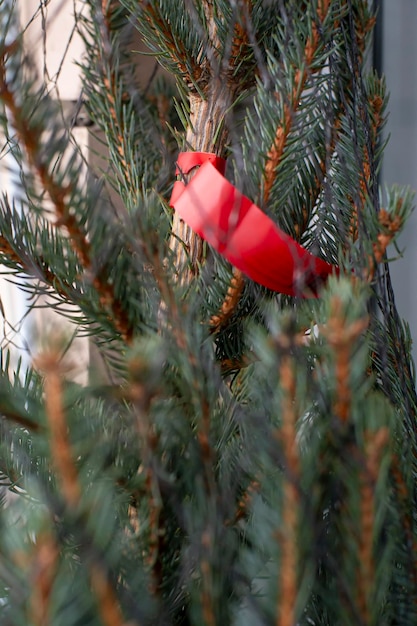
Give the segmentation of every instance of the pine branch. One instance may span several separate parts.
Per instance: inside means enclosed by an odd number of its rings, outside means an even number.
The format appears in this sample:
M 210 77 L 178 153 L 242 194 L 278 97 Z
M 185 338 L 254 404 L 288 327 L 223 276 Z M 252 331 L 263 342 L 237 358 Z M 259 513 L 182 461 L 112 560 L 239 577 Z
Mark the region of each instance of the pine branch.
M 41 126 L 28 123 L 22 106 L 18 104 L 16 95 L 9 86 L 6 76 L 6 58 L 10 52 L 10 48 L 2 51 L 2 55 L 0 59 L 0 97 L 10 112 L 13 124 L 19 137 L 21 143 L 25 148 L 29 164 L 38 175 L 42 186 L 54 207 L 56 215 L 55 227 L 65 227 L 70 241 L 83 269 L 88 272 L 93 267 L 91 245 L 81 223 L 70 209 L 69 200 L 76 192 L 74 183 L 63 184 L 49 171 L 49 167 L 42 154 L 43 145 L 41 141 L 42 133 Z M 123 306 L 115 297 L 113 287 L 99 273 L 94 279 L 94 285 L 100 295 L 103 307 L 112 309 L 115 326 L 127 343 L 131 341 L 133 332 Z
M 287 94 L 277 94 L 277 98 L 282 98 L 283 102 L 283 114 L 275 133 L 274 141 L 268 152 L 265 166 L 264 175 L 265 179 L 263 189 L 263 199 L 265 204 L 267 203 L 270 195 L 272 186 L 274 182 L 278 167 L 281 161 L 286 143 L 291 130 L 294 117 L 300 102 L 300 96 L 304 89 L 307 81 L 311 73 L 320 69 L 320 67 L 315 67 L 316 58 L 321 42 L 319 27 L 326 18 L 331 4 L 330 0 L 323 0 L 320 5 L 317 12 L 317 22 L 312 22 L 312 33 L 307 39 L 301 59 L 298 67 L 293 68 L 294 74 L 291 93 Z
M 62 495 L 69 509 L 76 509 L 79 505 L 82 491 L 78 479 L 78 473 L 70 447 L 67 424 L 63 406 L 62 367 L 59 353 L 52 351 L 39 356 L 35 361 L 35 367 L 39 368 L 44 374 L 45 384 L 45 406 L 50 432 L 50 439 L 51 455 L 61 486 Z
M 210 318 L 209 326 L 212 332 L 216 332 L 220 328 L 226 325 L 231 317 L 234 313 L 238 305 L 245 283 L 245 279 L 242 272 L 234 267 L 233 275 L 224 300 L 218 313 Z
M 360 492 L 360 505 L 361 523 L 358 560 L 359 560 L 357 589 L 358 593 L 358 608 L 364 624 L 370 623 L 373 610 L 372 602 L 373 598 L 375 581 L 374 545 L 375 525 L 375 491 L 381 468 L 380 466 L 383 453 L 389 443 L 390 435 L 388 428 L 382 425 L 376 432 L 365 432 L 365 439 L 364 452 L 365 456 L 361 479 Z
M 291 356 L 285 353 L 289 349 L 287 336 L 285 337 L 280 368 L 280 378 L 283 397 L 282 402 L 282 424 L 276 436 L 282 447 L 285 460 L 285 476 L 283 485 L 282 526 L 276 534 L 281 548 L 281 557 L 279 577 L 279 601 L 276 612 L 276 626 L 292 626 L 296 621 L 296 612 L 298 588 L 298 562 L 297 537 L 299 530 L 300 499 L 299 494 L 300 463 L 297 443 L 296 428 L 297 416 L 296 389 L 296 382 L 294 362 Z
M 198 90 L 203 89 L 208 80 L 207 71 L 204 63 L 196 61 L 190 54 L 181 36 L 180 30 L 176 31 L 174 25 L 167 19 L 165 10 L 157 3 L 150 0 L 145 0 L 139 3 L 139 15 L 144 18 L 144 23 L 140 28 L 147 27 L 143 32 L 145 36 L 145 40 L 159 52 L 162 52 L 167 59 L 176 66 L 181 78 L 191 90 L 197 89 Z M 190 26 L 185 10 L 185 28 Z
M 335 372 L 336 382 L 334 412 L 336 416 L 340 419 L 342 423 L 346 423 L 351 413 L 351 396 L 350 377 L 351 359 L 350 350 L 352 345 L 365 330 L 369 324 L 369 319 L 359 319 L 348 326 L 346 322 L 341 301 L 336 298 L 332 301 L 330 316 L 325 327 L 322 331 L 328 342 L 335 351 Z
M 54 537 L 51 533 L 46 532 L 37 537 L 37 541 L 33 549 L 33 553 L 30 557 L 29 567 L 31 571 L 30 576 L 33 584 L 30 602 L 29 617 L 34 626 L 43 626 L 49 622 L 50 606 L 53 586 L 56 574 L 59 552 L 59 548 Z
M 42 354 L 35 359 L 35 366 L 43 372 L 45 384 L 45 407 L 50 433 L 50 440 L 51 456 L 61 488 L 61 493 L 68 511 L 76 512 L 80 507 L 83 495 L 83 491 L 68 435 L 68 426 L 64 406 L 64 397 L 62 381 L 63 372 L 59 354 L 52 347 L 50 352 Z M 96 596 L 101 617 L 105 626 L 124 626 L 125 624 L 115 591 L 106 573 L 98 562 L 91 562 L 89 567 L 92 588 Z

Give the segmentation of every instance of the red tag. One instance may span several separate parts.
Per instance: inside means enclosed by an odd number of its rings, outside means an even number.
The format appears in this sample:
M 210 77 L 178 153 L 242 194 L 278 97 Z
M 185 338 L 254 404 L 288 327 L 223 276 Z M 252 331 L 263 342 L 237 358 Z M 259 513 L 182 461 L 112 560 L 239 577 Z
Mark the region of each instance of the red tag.
M 200 164 L 200 168 L 186 187 L 182 181 L 176 181 L 170 203 L 180 216 L 189 226 L 232 264 L 253 280 L 272 290 L 293 296 L 310 297 L 317 297 L 318 288 L 324 283 L 329 274 L 338 273 L 338 268 L 313 255 L 276 226 L 274 222 L 244 195 L 225 179 L 219 169 L 224 171 L 225 161 L 207 153 L 191 153 L 180 153 L 178 160 L 178 170 L 186 174 Z

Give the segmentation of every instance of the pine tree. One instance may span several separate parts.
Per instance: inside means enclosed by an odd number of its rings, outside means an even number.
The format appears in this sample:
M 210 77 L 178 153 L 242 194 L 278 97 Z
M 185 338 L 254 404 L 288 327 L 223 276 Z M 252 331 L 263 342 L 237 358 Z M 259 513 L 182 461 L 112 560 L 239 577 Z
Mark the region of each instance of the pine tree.
M 0 407 L 2 483 L 19 495 L 0 507 L 1 624 L 30 626 L 237 625 L 412 625 L 417 623 L 416 466 L 416 399 L 408 327 L 397 315 L 386 253 L 412 212 L 413 194 L 403 188 L 380 189 L 379 178 L 387 100 L 384 81 L 370 66 L 369 49 L 376 17 L 367 0 L 86 0 L 76 22 L 87 48 L 81 64 L 84 103 L 105 156 L 101 169 L 91 167 L 84 182 L 86 165 L 47 83 L 33 72 L 17 23 L 15 2 L 0 1 L 0 115 L 8 151 L 16 161 L 15 197 L 3 193 L 0 202 L 0 259 L 9 277 L 29 293 L 33 307 L 44 301 L 91 339 L 105 365 L 106 375 L 91 371 L 88 385 L 76 384 L 62 360 L 66 338 L 50 334 L 28 368 L 11 368 L 9 354 L 2 352 Z M 202 240 L 170 204 L 176 166 L 180 188 L 194 189 L 200 170 L 183 171 L 178 153 L 206 153 L 227 160 L 225 177 L 246 197 L 296 245 L 335 268 L 317 282 L 306 280 L 307 266 L 284 294 L 260 283 L 223 253 L 224 241 Z M 165 70 L 165 77 L 140 87 L 132 39 L 135 29 Z M 271 256 L 277 281 L 284 262 Z M 206 198 L 197 197 L 194 208 L 201 211 Z M 235 227 L 233 211 L 227 232 Z

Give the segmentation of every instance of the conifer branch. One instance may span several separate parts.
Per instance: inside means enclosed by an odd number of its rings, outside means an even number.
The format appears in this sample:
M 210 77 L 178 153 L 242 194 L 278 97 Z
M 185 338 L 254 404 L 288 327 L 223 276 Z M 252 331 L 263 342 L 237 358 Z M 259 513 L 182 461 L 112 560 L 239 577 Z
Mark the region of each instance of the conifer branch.
M 403 202 L 401 198 L 397 202 L 393 214 L 390 213 L 381 207 L 381 209 L 378 214 L 378 222 L 383 231 L 378 233 L 376 240 L 373 244 L 373 254 L 369 259 L 369 265 L 367 271 L 367 280 L 372 281 L 374 277 L 376 269 L 376 266 L 384 261 L 387 249 L 390 244 L 402 228 L 402 223 L 401 210 Z
M 331 304 L 331 310 L 326 326 L 321 329 L 321 331 L 334 351 L 336 387 L 334 397 L 334 413 L 340 419 L 342 423 L 347 423 L 350 415 L 351 399 L 350 375 L 351 373 L 351 350 L 353 343 L 365 330 L 368 326 L 369 322 L 368 318 L 361 319 L 348 323 L 346 319 L 346 313 L 343 309 L 342 302 L 338 297 L 333 297 Z
M 360 482 L 360 535 L 359 540 L 357 590 L 358 594 L 358 609 L 364 624 L 370 623 L 372 611 L 372 596 L 376 582 L 375 577 L 374 549 L 375 545 L 375 488 L 380 471 L 381 457 L 390 440 L 390 434 L 387 428 L 382 426 L 377 431 L 365 432 L 364 455 L 364 466 L 361 471 Z
M 136 623 L 131 621 L 128 624 L 123 618 L 122 613 L 112 585 L 102 569 L 96 564 L 92 564 L 90 568 L 90 574 L 92 587 L 97 599 L 99 611 L 103 626 L 136 626 Z
M 111 66 L 111 59 L 107 59 L 106 51 L 113 51 L 111 38 L 112 32 L 112 25 L 111 21 L 112 15 L 115 9 L 115 3 L 111 3 L 107 6 L 106 0 L 102 0 L 101 10 L 103 19 L 102 38 L 101 45 L 98 51 L 100 66 L 102 73 L 101 77 L 108 103 L 108 107 L 111 121 L 113 125 L 113 137 L 115 141 L 124 177 L 128 187 L 134 189 L 132 170 L 132 164 L 127 161 L 126 149 L 124 119 L 119 117 L 117 103 L 118 93 L 117 88 L 118 77 L 115 70 Z M 125 93 L 121 96 L 122 102 L 129 99 L 128 95 Z
M 293 626 L 296 622 L 296 602 L 298 591 L 298 540 L 300 505 L 300 499 L 298 483 L 300 474 L 300 464 L 297 440 L 296 425 L 297 418 L 296 407 L 296 380 L 294 359 L 288 352 L 288 337 L 281 339 L 283 353 L 279 367 L 279 371 L 282 394 L 281 416 L 282 424 L 275 436 L 282 446 L 282 451 L 285 461 L 284 478 L 283 476 L 282 528 L 276 533 L 281 549 L 278 602 L 276 613 L 276 626 Z
M 56 215 L 55 227 L 64 227 L 82 266 L 85 271 L 91 270 L 93 266 L 91 245 L 85 232 L 68 205 L 67 199 L 74 190 L 74 184 L 71 182 L 65 185 L 59 183 L 49 171 L 47 163 L 43 159 L 40 152 L 41 146 L 41 129 L 28 123 L 22 108 L 18 103 L 14 93 L 9 87 L 6 76 L 5 54 L 3 50 L 0 60 L 0 98 L 10 111 L 14 126 L 21 143 L 25 147 L 29 164 L 38 175 L 43 188 L 48 195 L 55 209 Z M 115 326 L 126 342 L 131 342 L 133 331 L 121 302 L 116 299 L 113 288 L 99 272 L 93 279 L 93 284 L 100 296 L 100 301 L 103 307 L 111 310 Z
M 325 154 L 318 164 L 317 169 L 317 173 L 309 191 L 309 200 L 310 206 L 314 206 L 318 200 L 319 196 L 323 189 L 323 184 L 328 174 L 328 168 L 331 167 L 331 156 L 333 153 L 339 137 L 342 116 L 344 110 L 342 106 L 337 110 L 337 114 L 333 121 L 330 131 L 330 140 L 326 147 Z M 300 241 L 309 223 L 311 216 L 307 206 L 302 207 L 302 215 L 303 219 L 301 223 L 294 223 L 294 234 L 297 241 Z
M 35 364 L 44 374 L 45 388 L 45 407 L 50 433 L 50 447 L 53 464 L 60 484 L 63 497 L 67 508 L 73 512 L 78 510 L 82 497 L 82 486 L 79 479 L 77 466 L 74 460 L 69 439 L 68 426 L 64 408 L 63 387 L 62 382 L 63 370 L 59 355 L 55 348 L 36 357 Z M 121 610 L 113 588 L 105 571 L 97 562 L 90 562 L 90 577 L 93 590 L 97 598 L 100 614 L 105 626 L 126 626 L 122 616 Z
M 56 275 L 48 266 L 44 259 L 40 256 L 37 264 L 34 255 L 29 260 L 25 255 L 20 256 L 13 248 L 4 235 L 0 235 L 0 252 L 7 258 L 8 262 L 12 261 L 16 268 L 43 282 L 54 290 L 64 300 L 70 302 L 71 300 L 70 295 L 73 291 L 72 286 L 61 278 L 59 280 Z
M 277 98 L 283 98 L 283 115 L 277 127 L 273 143 L 268 152 L 264 170 L 263 202 L 267 203 L 276 177 L 277 171 L 283 155 L 285 146 L 292 127 L 295 114 L 300 104 L 301 96 L 310 75 L 319 69 L 313 67 L 313 65 L 321 40 L 318 24 L 314 21 L 312 24 L 312 34 L 307 39 L 304 50 L 302 61 L 294 74 L 292 90 L 290 94 L 277 94 Z M 318 20 L 322 23 L 326 17 L 330 6 L 330 0 L 322 0 L 319 4 L 317 15 Z
M 252 501 L 255 494 L 260 492 L 261 488 L 260 482 L 255 479 L 249 483 L 247 489 L 243 493 L 238 502 L 235 514 L 231 520 L 226 522 L 228 526 L 234 526 L 241 520 L 246 518 L 249 512 Z
M 209 324 L 211 332 L 216 332 L 221 328 L 225 326 L 234 313 L 239 303 L 241 295 L 242 294 L 245 282 L 245 278 L 243 274 L 240 270 L 233 268 L 233 275 L 224 300 L 218 313 L 214 315 L 210 318 Z
M 409 548 L 409 553 L 411 562 L 410 581 L 413 589 L 417 590 L 417 540 L 415 530 L 415 523 L 412 514 L 412 505 L 413 499 L 401 466 L 401 461 L 398 454 L 393 454 L 390 468 L 395 488 L 395 492 L 401 514 L 402 525 L 406 540 L 406 543 Z
M 136 427 L 140 450 L 141 462 L 139 473 L 144 475 L 145 488 L 148 510 L 148 530 L 149 536 L 145 559 L 145 563 L 150 574 L 149 590 L 155 597 L 160 594 L 163 588 L 165 536 L 164 503 L 159 483 L 159 479 L 155 470 L 154 458 L 156 457 L 159 438 L 149 416 L 152 401 L 156 394 L 156 389 L 153 389 L 148 380 L 149 370 L 145 360 L 139 355 L 131 360 L 129 364 L 129 369 L 131 380 L 128 394 L 135 410 Z M 136 522 L 133 516 L 133 510 L 135 506 L 130 506 L 131 521 L 135 526 Z
M 31 596 L 30 600 L 29 617 L 30 623 L 36 626 L 46 626 L 50 623 L 50 601 L 58 563 L 59 549 L 55 539 L 51 533 L 43 532 L 37 539 L 34 545 L 30 561 Z
M 216 626 L 216 613 L 214 603 L 214 593 L 213 589 L 215 572 L 213 570 L 212 556 L 214 549 L 214 543 L 213 530 L 208 525 L 202 530 L 201 543 L 201 550 L 202 552 L 200 564 L 201 582 L 201 608 L 203 620 L 206 626 Z M 207 503 L 211 503 L 211 506 L 215 505 L 218 489 L 214 478 L 215 454 L 210 439 L 211 419 L 210 408 L 206 397 L 200 397 L 200 409 L 201 413 L 199 422 L 197 435 L 204 472 L 203 477 Z
M 58 184 L 48 170 L 47 164 L 43 161 L 39 152 L 41 137 L 41 129 L 29 125 L 21 107 L 18 103 L 13 92 L 9 87 L 6 77 L 5 59 L 3 54 L 0 60 L 0 98 L 9 110 L 13 119 L 13 123 L 22 145 L 26 148 L 27 155 L 29 163 L 34 169 L 38 175 L 43 188 L 47 193 L 56 210 L 57 218 L 56 226 L 65 226 L 68 232 L 81 263 L 85 267 L 90 267 L 89 251 L 90 247 L 86 238 L 75 218 L 70 212 L 65 201 L 71 190 L 71 184 L 63 185 Z
M 241 13 L 240 16 L 240 20 L 236 22 L 231 46 L 230 61 L 229 60 L 231 78 L 233 79 L 234 74 L 238 71 L 239 65 L 247 53 L 249 46 L 248 27 L 251 14 L 252 4 L 251 0 L 241 0 L 238 6 Z
M 34 364 L 43 372 L 45 384 L 45 408 L 50 434 L 50 448 L 52 460 L 61 488 L 64 499 L 69 509 L 74 510 L 78 507 L 82 493 L 78 478 L 78 472 L 74 461 L 68 436 L 68 427 L 64 407 L 62 380 L 63 369 L 60 360 L 60 356 L 57 350 L 52 349 L 37 357 Z
M 363 159 L 361 159 L 361 170 L 359 176 L 359 180 L 358 201 L 352 200 L 353 210 L 351 219 L 350 236 L 354 242 L 358 236 L 358 228 L 360 216 L 363 214 L 364 207 L 369 194 L 370 184 L 373 173 L 373 167 L 370 165 L 374 163 L 379 133 L 385 121 L 382 115 L 383 105 L 383 98 L 378 94 L 373 94 L 369 97 L 368 104 L 370 110 L 368 115 L 364 112 L 362 113 L 363 121 L 369 128 L 369 137 L 363 148 Z
M 227 291 L 225 299 L 217 315 L 211 316 L 210 325 L 214 332 L 219 328 L 227 323 L 239 304 L 241 294 L 243 290 L 245 278 L 243 274 L 234 270 L 230 285 Z M 326 153 L 318 165 L 316 178 L 310 192 L 310 204 L 314 205 L 322 189 L 322 183 L 325 178 L 328 161 L 328 157 L 333 151 L 336 144 L 343 109 L 339 108 L 331 129 L 331 140 L 330 145 L 326 146 Z M 267 202 L 273 183 L 273 176 L 277 169 L 284 150 L 282 128 L 278 127 L 274 145 L 270 149 L 265 170 L 268 181 L 264 186 L 264 202 Z M 293 103 L 295 108 L 292 112 L 284 105 L 287 117 L 286 121 L 288 134 L 299 102 L 299 98 L 310 73 L 304 69 L 304 75 L 299 69 L 295 79 Z M 231 64 L 238 62 L 239 51 L 248 43 L 247 32 L 238 22 L 236 26 L 232 47 Z M 312 38 L 308 40 L 305 49 L 305 56 L 309 65 L 311 65 L 319 43 L 317 24 L 313 22 L 313 33 Z M 295 238 L 300 241 L 310 219 L 310 214 L 306 207 L 302 209 L 303 221 L 301 225 L 297 223 L 294 227 Z M 324 21 L 329 10 L 331 0 L 322 0 L 319 4 L 317 10 L 318 19 L 320 23 Z M 251 0 L 243 0 L 242 17 L 244 21 L 250 18 Z M 275 158 L 279 159 L 275 165 L 272 163 Z
M 154 34 L 164 52 L 177 67 L 183 80 L 191 91 L 195 91 L 195 86 L 204 87 L 208 78 L 203 66 L 195 60 L 189 57 L 186 50 L 181 41 L 175 38 L 169 23 L 161 13 L 158 3 L 151 0 L 139 0 L 139 6 L 148 26 Z
M 201 590 L 201 605 L 202 615 L 205 626 L 216 626 L 216 622 L 215 611 L 213 605 L 213 575 L 209 556 L 213 549 L 213 539 L 208 530 L 205 530 L 202 535 L 201 540 L 201 544 L 203 551 L 203 555 L 200 567 L 202 581 Z
M 225 376 L 248 367 L 252 363 L 254 362 L 254 357 L 247 355 L 242 355 L 241 357 L 231 358 L 222 359 L 220 363 L 221 367 L 222 374 Z

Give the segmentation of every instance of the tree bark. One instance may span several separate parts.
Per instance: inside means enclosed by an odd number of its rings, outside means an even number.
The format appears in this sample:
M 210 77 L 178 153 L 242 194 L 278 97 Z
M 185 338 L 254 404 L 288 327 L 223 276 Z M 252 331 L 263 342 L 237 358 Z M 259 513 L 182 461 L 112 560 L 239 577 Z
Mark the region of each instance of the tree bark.
M 186 131 L 185 150 L 204 152 L 210 152 L 220 156 L 224 155 L 224 151 L 227 139 L 228 133 L 225 117 L 231 102 L 231 92 L 230 85 L 222 84 L 220 78 L 213 79 L 208 86 L 206 97 L 194 93 L 190 95 L 190 124 Z M 176 266 L 177 279 L 180 284 L 187 285 L 198 274 L 198 269 L 204 258 L 204 242 L 197 236 L 174 211 L 170 243 L 170 248 L 173 252 Z M 190 175 L 185 177 L 186 184 L 196 172 L 192 171 Z

